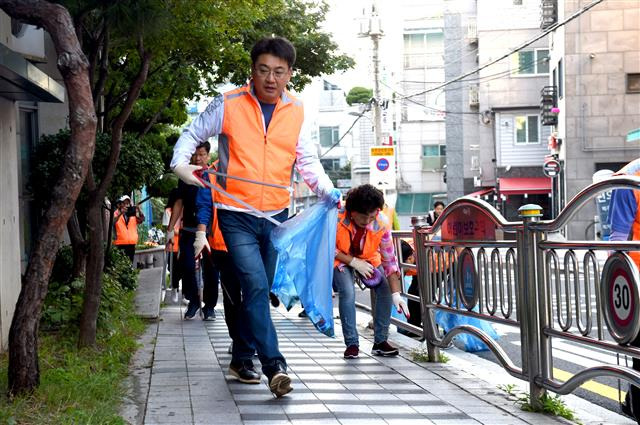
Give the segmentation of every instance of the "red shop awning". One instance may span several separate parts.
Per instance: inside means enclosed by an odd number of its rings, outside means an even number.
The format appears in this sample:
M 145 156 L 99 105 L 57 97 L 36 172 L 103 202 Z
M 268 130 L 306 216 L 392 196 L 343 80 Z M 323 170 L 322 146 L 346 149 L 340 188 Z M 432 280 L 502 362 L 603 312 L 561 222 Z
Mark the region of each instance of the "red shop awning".
M 487 187 L 489 188 L 484 188 L 474 192 L 464 195 L 467 196 L 476 197 L 480 197 L 491 194 L 494 192 L 494 187 Z
M 507 195 L 540 194 L 547 194 L 551 192 L 551 178 L 545 177 L 532 177 L 510 178 L 502 177 L 499 181 L 499 190 L 500 194 Z

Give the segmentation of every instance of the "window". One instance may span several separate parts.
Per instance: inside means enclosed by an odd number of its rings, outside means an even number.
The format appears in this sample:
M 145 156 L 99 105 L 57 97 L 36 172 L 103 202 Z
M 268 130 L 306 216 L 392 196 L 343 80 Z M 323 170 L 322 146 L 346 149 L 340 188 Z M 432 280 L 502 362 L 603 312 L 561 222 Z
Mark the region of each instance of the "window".
M 332 159 L 320 159 L 321 164 L 326 172 L 339 170 L 341 168 L 340 165 L 340 160 L 336 158 Z
M 334 145 L 339 139 L 339 126 L 333 126 L 331 127 L 320 127 L 319 129 L 320 145 L 323 147 L 330 147 Z
M 525 75 L 548 74 L 549 70 L 549 49 L 536 49 L 534 50 L 523 50 L 516 53 L 511 56 L 511 66 L 512 74 L 517 75 Z
M 423 145 L 422 148 L 422 156 L 425 157 L 431 157 L 446 156 L 446 145 Z
M 420 214 L 425 214 L 433 208 L 433 202 L 438 199 L 443 199 L 447 196 L 439 193 L 400 193 L 397 198 L 396 207 L 396 212 L 403 215 Z
M 323 90 L 328 91 L 340 90 L 340 88 L 336 85 L 332 84 L 329 82 L 325 80 L 323 82 Z
M 404 69 L 423 68 L 435 68 L 444 66 L 444 59 L 443 55 L 444 49 L 444 37 L 442 32 L 430 32 L 426 33 L 418 33 L 404 34 Z
M 627 93 L 640 93 L 640 73 L 630 73 L 626 75 L 626 87 Z
M 528 115 L 526 116 L 516 116 L 514 121 L 515 123 L 515 144 L 539 144 L 539 117 L 536 115 Z
M 558 95 L 559 99 L 562 99 L 563 97 L 563 62 L 561 58 L 558 63 L 558 85 L 557 83 L 558 91 Z

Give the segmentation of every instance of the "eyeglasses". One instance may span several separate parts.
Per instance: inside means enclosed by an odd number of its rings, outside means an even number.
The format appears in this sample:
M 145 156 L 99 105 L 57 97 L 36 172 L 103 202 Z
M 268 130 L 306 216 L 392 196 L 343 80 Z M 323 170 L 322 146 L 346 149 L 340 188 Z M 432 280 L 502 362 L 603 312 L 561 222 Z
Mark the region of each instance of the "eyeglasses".
M 258 67 L 255 71 L 258 76 L 266 79 L 271 73 L 276 80 L 282 80 L 288 74 L 288 70 L 280 68 L 273 69 L 273 70 L 267 67 Z

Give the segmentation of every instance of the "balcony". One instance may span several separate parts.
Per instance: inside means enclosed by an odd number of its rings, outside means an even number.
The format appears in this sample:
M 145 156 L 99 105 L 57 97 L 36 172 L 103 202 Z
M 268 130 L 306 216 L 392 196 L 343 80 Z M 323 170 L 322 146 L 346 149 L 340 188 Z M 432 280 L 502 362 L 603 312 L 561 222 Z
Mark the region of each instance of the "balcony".
M 552 110 L 557 106 L 557 92 L 558 94 L 557 86 L 545 86 L 541 91 L 540 111 L 541 125 L 555 126 L 558 123 L 557 112 Z
M 540 28 L 543 29 L 549 28 L 557 22 L 557 0 L 541 0 L 541 13 Z

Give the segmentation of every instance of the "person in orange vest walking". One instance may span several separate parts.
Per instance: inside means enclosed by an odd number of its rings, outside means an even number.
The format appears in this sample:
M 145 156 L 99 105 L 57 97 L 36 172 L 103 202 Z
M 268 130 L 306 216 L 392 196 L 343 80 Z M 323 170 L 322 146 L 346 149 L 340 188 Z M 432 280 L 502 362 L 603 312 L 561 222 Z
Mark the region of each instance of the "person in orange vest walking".
M 126 254 L 132 262 L 135 254 L 135 248 L 138 241 L 138 236 L 137 225 L 143 222 L 145 217 L 138 206 L 132 207 L 129 195 L 122 195 L 116 202 L 117 209 L 114 214 L 115 239 L 114 244 Z
M 171 167 L 185 183 L 204 186 L 193 173 L 202 167 L 189 165 L 189 159 L 198 144 L 218 134 L 219 165 L 216 183 L 226 193 L 216 192 L 215 197 L 219 225 L 242 291 L 242 319 L 248 323 L 246 339 L 253 341 L 271 392 L 277 397 L 281 397 L 292 390 L 290 377 L 286 373 L 286 361 L 279 349 L 276 331 L 270 316 L 269 289 L 275 272 L 276 252 L 270 240 L 271 230 L 279 223 L 287 219 L 290 196 L 290 185 L 294 165 L 306 183 L 318 197 L 339 201 L 340 195 L 321 165 L 313 141 L 300 137 L 304 116 L 304 106 L 285 89 L 292 75 L 296 54 L 294 46 L 283 37 L 266 37 L 257 41 L 251 51 L 251 81 L 246 85 L 218 96 L 207 107 L 183 132 L 175 146 Z M 206 245 L 206 232 L 198 230 L 194 244 L 196 253 Z
M 173 213 L 174 205 L 177 200 L 177 188 L 174 188 L 169 195 L 163 218 L 163 225 L 167 226 L 166 231 L 167 231 L 165 249 L 167 253 L 167 264 L 169 268 L 171 278 L 172 296 L 173 305 L 179 303 L 179 289 L 181 277 L 181 270 L 179 262 L 179 236 L 182 220 L 179 218 L 173 228 L 168 227 L 171 221 L 171 217 Z
M 616 189 L 612 191 L 609 209 L 608 221 L 611 226 L 611 230 L 610 241 L 617 241 L 640 240 L 640 189 Z M 626 395 L 625 400 L 622 405 L 622 412 L 634 418 L 640 423 L 640 388 L 630 385 L 630 388 Z M 640 157 L 629 163 L 613 175 L 629 175 L 640 176 Z M 640 252 L 636 251 L 632 251 L 627 253 L 640 271 Z M 633 357 L 633 369 L 640 372 L 640 359 Z M 636 347 L 640 347 L 640 336 L 630 344 Z
M 400 276 L 388 219 L 381 211 L 384 205 L 384 198 L 381 191 L 368 183 L 350 190 L 346 196 L 345 209 L 339 212 L 338 217 L 334 268 L 333 287 L 339 296 L 339 310 L 344 340 L 347 347 L 344 353 L 344 358 L 357 358 L 359 354 L 359 340 L 356 325 L 355 296 L 354 280 L 358 278 L 375 292 L 374 327 L 374 344 L 372 350 L 372 355 L 389 356 L 398 356 L 399 350 L 387 341 L 390 322 L 392 304 L 396 305 L 397 311 L 409 317 L 408 307 L 400 295 L 401 285 Z

